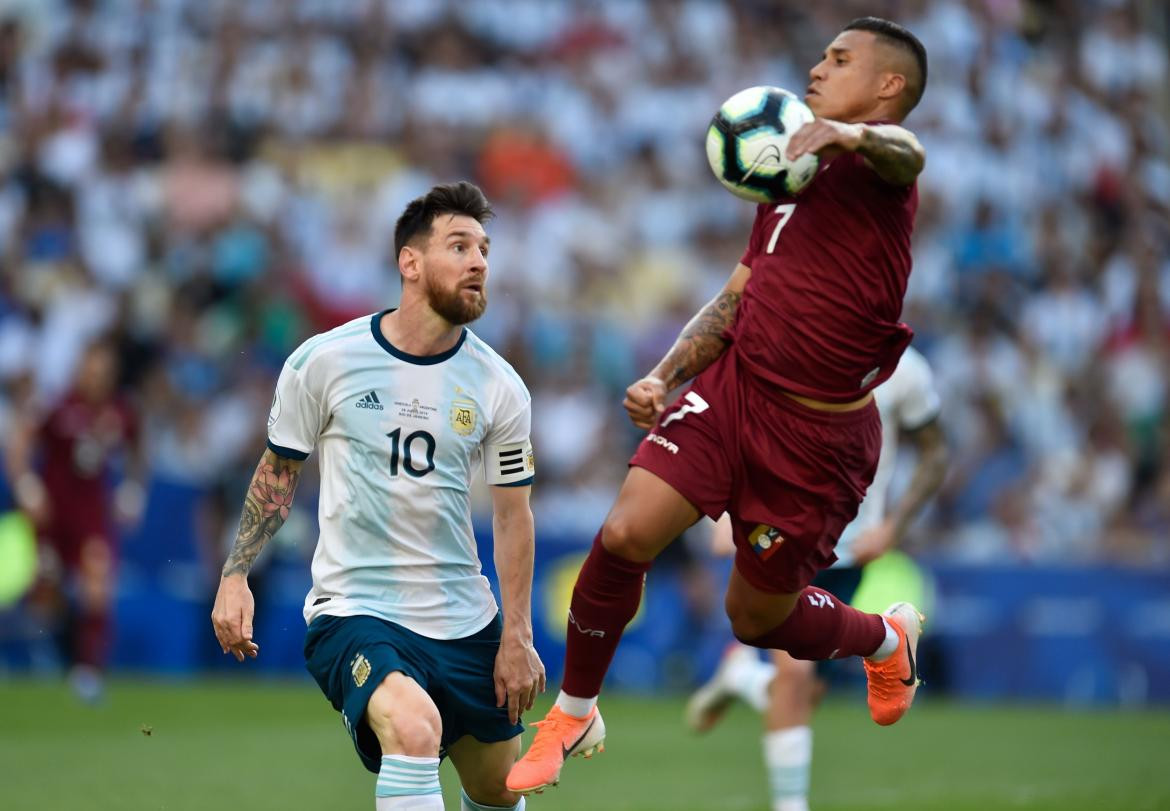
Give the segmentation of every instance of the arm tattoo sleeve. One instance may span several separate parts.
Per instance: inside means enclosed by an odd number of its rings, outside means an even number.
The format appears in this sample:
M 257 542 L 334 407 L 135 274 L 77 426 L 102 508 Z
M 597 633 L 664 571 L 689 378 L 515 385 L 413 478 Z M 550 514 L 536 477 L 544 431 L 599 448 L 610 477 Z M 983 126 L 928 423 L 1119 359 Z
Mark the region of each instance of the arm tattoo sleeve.
M 236 540 L 222 571 L 224 577 L 235 574 L 247 574 L 265 544 L 277 531 L 287 519 L 303 462 L 279 457 L 270 450 L 266 450 L 259 463 L 249 486 L 245 499 Z
M 914 135 L 901 127 L 893 126 L 869 126 L 864 129 L 861 143 L 857 151 L 868 160 L 880 177 L 888 182 L 899 185 L 908 185 L 914 182 L 924 165 L 924 158 L 922 149 Z
M 709 303 L 688 323 L 671 349 L 650 375 L 665 381 L 666 389 L 671 390 L 703 371 L 726 349 L 727 343 L 722 336 L 723 332 L 734 323 L 742 293 L 725 291 Z

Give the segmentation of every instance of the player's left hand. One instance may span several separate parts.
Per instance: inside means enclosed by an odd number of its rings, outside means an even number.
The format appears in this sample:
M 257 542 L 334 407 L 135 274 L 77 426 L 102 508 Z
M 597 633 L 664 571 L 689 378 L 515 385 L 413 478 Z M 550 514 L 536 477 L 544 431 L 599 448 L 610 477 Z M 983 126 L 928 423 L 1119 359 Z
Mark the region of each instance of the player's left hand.
M 507 704 L 510 723 L 517 723 L 521 713 L 532 708 L 536 696 L 545 690 L 545 668 L 533 645 L 518 639 L 510 639 L 505 635 L 496 657 L 494 672 L 494 678 L 497 706 L 501 707 Z
M 891 518 L 887 518 L 879 524 L 861 533 L 855 541 L 853 549 L 855 565 L 861 566 L 878 558 L 896 546 L 898 539 L 894 523 Z
M 844 151 L 855 151 L 860 145 L 864 128 L 863 124 L 850 124 L 822 118 L 817 118 L 799 129 L 790 139 L 786 151 L 787 159 L 794 160 L 805 154 L 814 153 L 823 158 L 829 158 Z

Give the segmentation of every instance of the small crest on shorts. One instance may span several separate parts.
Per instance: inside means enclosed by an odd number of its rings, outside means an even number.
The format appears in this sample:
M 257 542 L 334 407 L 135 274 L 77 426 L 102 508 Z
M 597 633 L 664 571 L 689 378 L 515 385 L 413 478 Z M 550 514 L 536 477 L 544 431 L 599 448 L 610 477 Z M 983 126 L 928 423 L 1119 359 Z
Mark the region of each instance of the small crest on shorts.
M 474 401 L 463 399 L 453 401 L 450 414 L 450 424 L 457 433 L 463 436 L 468 436 L 474 431 L 476 423 L 476 407 Z
M 779 530 L 764 524 L 760 524 L 749 534 L 748 538 L 755 552 L 764 559 L 768 558 L 778 550 L 784 539 Z
M 362 654 L 358 653 L 351 663 L 351 670 L 355 685 L 360 688 L 365 684 L 372 670 L 371 665 L 366 657 Z

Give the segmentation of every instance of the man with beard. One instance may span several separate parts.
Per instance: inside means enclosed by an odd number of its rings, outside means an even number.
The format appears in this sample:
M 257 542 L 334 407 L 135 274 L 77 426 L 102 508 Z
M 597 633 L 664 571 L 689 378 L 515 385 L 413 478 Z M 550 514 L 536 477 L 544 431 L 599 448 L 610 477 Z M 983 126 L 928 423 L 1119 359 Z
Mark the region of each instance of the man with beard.
M 465 182 L 437 186 L 409 204 L 396 224 L 395 243 L 403 287 L 400 307 L 360 318 L 308 340 L 289 357 L 280 375 L 269 419 L 267 446 L 246 496 L 238 537 L 224 569 L 211 620 L 222 649 L 242 662 L 260 653 L 253 635 L 254 602 L 246 578 L 257 555 L 286 519 L 303 462 L 315 447 L 321 451 L 320 535 L 311 567 L 313 584 L 305 602 L 307 667 L 344 721 L 362 763 L 376 775 L 376 809 L 443 809 L 438 772 L 440 758 L 449 754 L 463 784 L 463 808 L 523 808 L 525 799 L 505 789 L 505 776 L 519 754 L 520 716 L 545 686 L 544 668 L 533 646 L 530 607 L 535 532 L 528 499 L 535 469 L 530 443 L 530 395 L 512 367 L 464 326 L 484 313 L 489 242 L 482 225 L 493 213 L 480 188 Z M 503 606 L 502 616 L 480 568 L 468 506 L 471 474 L 481 459 L 492 494 L 495 555 Z

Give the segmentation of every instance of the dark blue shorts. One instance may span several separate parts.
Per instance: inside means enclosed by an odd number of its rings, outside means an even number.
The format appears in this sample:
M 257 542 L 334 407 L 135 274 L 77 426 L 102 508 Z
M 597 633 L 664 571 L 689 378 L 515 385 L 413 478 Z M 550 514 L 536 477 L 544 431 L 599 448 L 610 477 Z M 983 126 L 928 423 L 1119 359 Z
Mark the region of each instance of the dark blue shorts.
M 821 570 L 812 581 L 811 585 L 829 592 L 845 603 L 851 603 L 860 583 L 862 575 L 862 566 L 848 566 L 847 567 L 831 568 Z
M 324 615 L 317 618 L 308 627 L 305 644 L 306 666 L 334 708 L 340 712 L 364 766 L 374 774 L 380 771 L 382 752 L 376 736 L 365 720 L 366 705 L 377 686 L 392 672 L 399 671 L 416 681 L 434 701 L 442 718 L 441 757 L 445 756 L 447 747 L 466 734 L 485 744 L 508 740 L 522 733 L 524 726 L 509 722 L 506 706 L 497 708 L 494 687 L 494 666 L 502 631 L 502 619 L 499 614 L 483 629 L 472 636 L 451 640 L 437 640 L 419 635 L 395 623 L 368 616 L 339 617 Z

